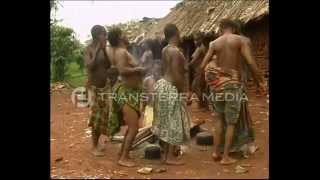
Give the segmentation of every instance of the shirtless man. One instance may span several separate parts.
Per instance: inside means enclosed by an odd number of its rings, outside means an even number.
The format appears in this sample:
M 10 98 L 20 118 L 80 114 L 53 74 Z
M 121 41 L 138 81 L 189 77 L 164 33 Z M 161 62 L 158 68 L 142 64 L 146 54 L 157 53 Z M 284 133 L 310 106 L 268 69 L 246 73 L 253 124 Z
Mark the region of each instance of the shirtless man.
M 108 122 L 108 132 L 110 136 L 114 135 L 116 133 L 120 131 L 120 126 L 125 123 L 128 127 L 124 139 L 119 155 L 120 155 L 118 162 L 119 165 L 128 167 L 132 167 L 136 165 L 134 161 L 133 162 L 129 156 L 129 152 L 131 148 L 132 143 L 138 131 L 139 126 L 140 106 L 140 95 L 142 87 L 142 78 L 146 68 L 138 67 L 138 63 L 133 57 L 126 49 L 127 45 L 125 37 L 120 28 L 114 27 L 108 32 L 108 40 L 111 46 L 107 48 L 107 53 L 111 62 L 112 66 L 115 66 L 118 70 L 121 78 L 121 82 L 117 83 L 113 88 L 113 92 L 114 98 L 112 99 L 111 114 L 110 118 Z
M 214 103 L 214 108 L 217 114 L 216 128 L 214 138 L 214 144 L 212 157 L 216 160 L 220 160 L 221 159 L 221 155 L 219 147 L 221 143 L 222 134 L 224 131 L 224 126 L 226 126 L 225 140 L 223 153 L 220 163 L 224 165 L 235 163 L 237 161 L 230 157 L 229 154 L 230 148 L 233 142 L 233 138 L 238 140 L 238 134 L 234 134 L 236 125 L 238 123 L 241 106 L 241 98 L 233 98 L 228 100 L 225 95 L 226 93 L 230 93 L 235 96 L 240 94 L 240 97 L 243 95 L 240 73 L 241 71 L 241 60 L 245 60 L 245 61 L 252 73 L 254 79 L 261 92 L 266 92 L 264 81 L 258 69 L 255 61 L 251 53 L 251 44 L 250 39 L 246 38 L 246 37 L 234 34 L 237 25 L 232 21 L 227 19 L 223 19 L 220 24 L 220 31 L 222 35 L 218 38 L 210 43 L 209 49 L 201 66 L 205 68 L 206 64 L 214 57 L 216 58 L 213 67 L 206 69 L 206 79 L 214 96 L 213 105 Z M 215 97 L 219 94 L 224 100 L 219 100 Z
M 164 75 L 161 79 L 156 82 L 155 87 L 154 117 L 152 131 L 160 140 L 164 151 L 163 159 L 164 163 L 171 165 L 181 165 L 185 163 L 174 156 L 176 147 L 186 142 L 190 137 L 190 117 L 186 108 L 186 102 L 179 97 L 182 93 L 186 93 L 185 82 L 185 74 L 188 72 L 185 68 L 185 59 L 182 53 L 177 46 L 180 40 L 179 31 L 174 24 L 168 24 L 164 29 L 165 37 L 169 44 L 162 50 L 162 55 Z
M 92 127 L 92 137 L 93 149 L 92 153 L 96 156 L 103 156 L 104 154 L 101 147 L 99 150 L 98 148 L 99 137 L 103 134 L 107 135 L 106 134 L 106 125 L 108 118 L 108 110 L 107 106 L 108 102 L 104 99 L 99 98 L 102 97 L 97 93 L 102 92 L 100 93 L 110 90 L 109 83 L 107 82 L 108 76 L 108 70 L 110 67 L 110 62 L 108 58 L 107 54 L 105 50 L 107 33 L 104 27 L 100 25 L 95 25 L 91 30 L 92 37 L 93 41 L 86 49 L 84 57 L 84 61 L 87 69 L 88 78 L 88 82 L 87 87 L 90 91 L 94 93 L 93 105 L 91 108 L 91 113 L 88 126 Z M 99 117 L 98 112 L 100 115 Z
M 144 51 L 142 56 L 141 58 L 141 62 L 142 66 L 146 68 L 148 72 L 146 73 L 150 74 L 152 72 L 153 60 L 153 54 L 151 49 L 152 47 L 152 41 L 151 39 L 147 39 L 142 42 L 141 46 L 143 50 Z
M 205 56 L 209 46 L 205 46 L 204 42 L 204 34 L 201 32 L 199 32 L 194 35 L 194 40 L 196 47 L 197 47 L 195 51 L 192 55 L 192 59 L 189 65 L 192 68 L 193 72 L 193 78 L 191 87 L 192 93 L 196 94 L 199 100 L 199 108 L 203 109 L 204 110 L 208 110 L 208 104 L 205 98 L 203 98 L 203 94 L 205 91 L 205 84 L 204 73 L 201 68 L 200 66 Z

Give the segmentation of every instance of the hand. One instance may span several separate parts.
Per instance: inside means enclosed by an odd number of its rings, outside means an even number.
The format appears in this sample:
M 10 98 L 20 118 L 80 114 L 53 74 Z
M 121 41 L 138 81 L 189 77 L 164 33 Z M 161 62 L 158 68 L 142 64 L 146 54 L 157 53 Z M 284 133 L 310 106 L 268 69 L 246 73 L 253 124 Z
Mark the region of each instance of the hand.
M 147 69 L 144 67 L 137 67 L 137 70 L 141 73 L 145 73 Z
M 106 42 L 99 42 L 100 46 L 100 49 L 104 50 L 106 47 Z
M 94 49 L 95 55 L 101 47 L 100 43 L 101 44 L 99 41 Z
M 267 93 L 267 85 L 264 83 L 259 83 L 257 89 L 257 94 L 260 95 L 264 96 L 267 95 L 268 91 Z

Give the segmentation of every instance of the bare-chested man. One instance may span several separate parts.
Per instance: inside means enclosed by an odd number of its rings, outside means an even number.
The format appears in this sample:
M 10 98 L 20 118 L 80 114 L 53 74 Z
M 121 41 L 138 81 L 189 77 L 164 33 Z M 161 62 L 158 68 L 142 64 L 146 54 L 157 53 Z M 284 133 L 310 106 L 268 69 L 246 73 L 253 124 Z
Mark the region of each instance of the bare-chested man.
M 191 66 L 193 73 L 193 77 L 191 88 L 193 94 L 194 92 L 197 96 L 199 101 L 199 108 L 203 109 L 204 110 L 208 110 L 208 104 L 206 98 L 203 98 L 203 93 L 205 92 L 206 86 L 204 77 L 204 73 L 201 68 L 200 66 L 205 56 L 208 49 L 208 43 L 207 46 L 204 43 L 204 33 L 200 32 L 199 32 L 194 35 L 194 41 L 197 48 L 196 49 L 192 56 L 192 59 L 188 66 Z
M 115 66 L 118 70 L 120 75 L 121 81 L 114 85 L 113 90 L 113 95 L 112 104 L 110 112 L 111 113 L 110 118 L 108 122 L 108 133 L 112 136 L 120 130 L 120 126 L 125 123 L 128 127 L 125 136 L 120 152 L 120 156 L 118 162 L 118 164 L 123 166 L 132 167 L 136 165 L 134 161 L 133 162 L 129 156 L 129 152 L 131 148 L 132 143 L 138 131 L 139 126 L 140 106 L 140 95 L 142 88 L 142 78 L 146 68 L 138 67 L 138 63 L 133 57 L 126 49 L 127 45 L 125 37 L 120 28 L 112 27 L 108 33 L 108 40 L 111 46 L 107 48 L 107 53 L 113 67 Z
M 169 44 L 162 50 L 162 57 L 164 74 L 163 78 L 157 81 L 155 85 L 155 93 L 156 91 L 154 106 L 154 117 L 152 131 L 159 138 L 163 145 L 164 151 L 163 159 L 166 164 L 173 165 L 181 165 L 185 163 L 174 156 L 175 147 L 185 143 L 190 137 L 189 133 L 190 129 L 190 117 L 186 108 L 186 96 L 184 100 L 179 96 L 183 93 L 186 93 L 185 80 L 185 74 L 188 72 L 185 68 L 185 59 L 182 53 L 177 46 L 180 40 L 179 31 L 174 24 L 167 24 L 164 29 L 164 35 Z
M 153 62 L 154 58 L 153 60 L 153 54 L 151 48 L 152 50 L 152 43 L 153 43 L 151 39 L 145 39 L 141 44 L 141 46 L 143 50 L 144 51 L 142 56 L 141 58 L 141 62 L 142 66 L 146 68 L 147 69 L 147 73 L 150 74 L 152 72 Z
M 206 68 L 206 80 L 209 86 L 214 99 L 213 98 L 214 109 L 218 116 L 215 127 L 214 144 L 212 157 L 216 160 L 220 160 L 221 157 L 220 148 L 223 132 L 225 132 L 225 138 L 223 153 L 220 163 L 224 165 L 235 163 L 237 161 L 229 156 L 230 149 L 234 146 L 238 147 L 243 143 L 248 143 L 254 140 L 251 134 L 243 134 L 239 134 L 238 127 L 244 129 L 243 125 L 239 119 L 240 111 L 242 107 L 242 100 L 246 99 L 245 93 L 243 91 L 241 81 L 241 60 L 245 60 L 249 67 L 256 83 L 261 91 L 265 92 L 265 88 L 264 81 L 258 70 L 257 66 L 251 52 L 251 47 L 250 39 L 246 38 L 246 37 L 234 34 L 237 26 L 233 21 L 225 19 L 221 21 L 220 26 L 221 36 L 212 42 L 210 44 L 209 50 L 202 64 L 202 68 L 204 68 L 210 60 L 211 61 Z M 213 56 L 216 59 L 212 60 Z
M 88 82 L 87 87 L 93 94 L 93 104 L 91 107 L 91 113 L 89 121 L 89 126 L 92 127 L 92 137 L 93 149 L 92 153 L 96 156 L 104 156 L 103 149 L 98 147 L 99 138 L 101 134 L 107 134 L 107 129 L 106 129 L 108 117 L 108 103 L 107 99 L 102 99 L 99 93 L 106 93 L 111 90 L 110 86 L 110 82 L 108 82 L 108 70 L 110 67 L 110 62 L 108 58 L 107 54 L 105 50 L 106 47 L 107 35 L 106 31 L 104 27 L 99 25 L 95 25 L 91 30 L 92 39 L 93 39 L 92 43 L 86 48 L 84 59 L 87 70 L 88 78 Z

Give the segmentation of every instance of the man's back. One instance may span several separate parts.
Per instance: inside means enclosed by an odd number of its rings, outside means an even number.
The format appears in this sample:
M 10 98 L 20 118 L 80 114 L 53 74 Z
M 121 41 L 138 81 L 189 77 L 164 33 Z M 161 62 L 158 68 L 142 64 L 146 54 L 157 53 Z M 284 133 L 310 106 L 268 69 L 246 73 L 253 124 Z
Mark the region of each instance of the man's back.
M 179 92 L 182 92 L 185 85 L 184 82 L 184 75 L 186 71 L 184 65 L 185 67 L 185 60 L 183 55 L 182 52 L 180 52 L 178 48 L 174 46 L 168 45 L 162 51 L 162 56 L 164 68 L 164 78 L 168 81 L 172 83 L 177 87 Z
M 244 37 L 238 36 L 240 35 L 230 34 L 225 34 L 218 38 L 214 41 L 212 42 L 215 54 L 217 55 L 217 59 L 216 63 L 218 67 L 220 67 L 224 70 L 228 71 L 232 71 L 235 70 L 238 76 L 240 76 L 241 68 L 241 63 L 240 65 L 241 57 L 241 48 Z

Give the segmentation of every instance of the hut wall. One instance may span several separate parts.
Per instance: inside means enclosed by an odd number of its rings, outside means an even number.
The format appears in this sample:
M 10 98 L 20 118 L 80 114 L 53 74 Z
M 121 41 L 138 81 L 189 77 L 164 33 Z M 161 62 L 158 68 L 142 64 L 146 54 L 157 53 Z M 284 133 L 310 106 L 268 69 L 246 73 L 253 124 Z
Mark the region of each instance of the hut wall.
M 250 38 L 252 43 L 253 54 L 256 60 L 258 67 L 262 72 L 264 76 L 264 77 L 268 79 L 269 71 L 269 23 L 268 16 L 264 16 L 261 20 L 253 22 L 250 22 L 244 26 L 244 35 Z

